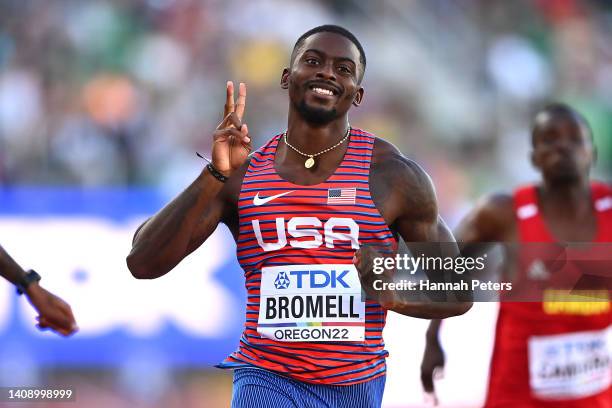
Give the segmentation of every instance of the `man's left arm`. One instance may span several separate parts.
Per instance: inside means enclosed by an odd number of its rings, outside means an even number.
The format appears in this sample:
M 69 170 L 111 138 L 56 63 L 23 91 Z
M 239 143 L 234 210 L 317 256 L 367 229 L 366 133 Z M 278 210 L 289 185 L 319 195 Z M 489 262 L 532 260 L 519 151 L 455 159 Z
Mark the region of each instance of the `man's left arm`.
M 459 255 L 459 250 L 452 234 L 439 215 L 435 191 L 431 180 L 424 170 L 412 161 L 404 157 L 398 150 L 391 150 L 374 165 L 371 184 L 377 186 L 372 190 L 373 196 L 384 196 L 384 200 L 380 200 L 382 213 L 393 231 L 399 234 L 413 253 L 418 247 L 418 254 L 423 257 L 454 257 Z M 384 308 L 409 316 L 429 319 L 450 317 L 463 314 L 471 308 L 472 301 L 441 301 L 417 302 L 404 291 L 390 290 L 386 292 L 374 291 L 372 284 L 375 279 L 385 277 L 373 273 L 372 258 L 377 255 L 375 249 L 368 247 L 358 249 L 355 260 L 365 292 L 376 297 Z M 393 275 L 395 271 L 384 272 Z M 388 274 L 386 279 L 393 279 Z

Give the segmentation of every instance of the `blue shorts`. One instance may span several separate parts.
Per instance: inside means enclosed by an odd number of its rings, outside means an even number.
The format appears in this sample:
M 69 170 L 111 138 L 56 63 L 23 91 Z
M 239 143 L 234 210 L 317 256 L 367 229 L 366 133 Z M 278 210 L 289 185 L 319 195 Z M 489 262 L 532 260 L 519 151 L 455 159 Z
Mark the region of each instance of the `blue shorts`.
M 233 391 L 231 407 L 236 408 L 350 408 L 377 408 L 381 406 L 386 377 L 382 376 L 366 382 L 346 386 L 313 384 L 303 382 L 279 375 L 267 370 L 255 368 L 239 368 L 234 370 Z

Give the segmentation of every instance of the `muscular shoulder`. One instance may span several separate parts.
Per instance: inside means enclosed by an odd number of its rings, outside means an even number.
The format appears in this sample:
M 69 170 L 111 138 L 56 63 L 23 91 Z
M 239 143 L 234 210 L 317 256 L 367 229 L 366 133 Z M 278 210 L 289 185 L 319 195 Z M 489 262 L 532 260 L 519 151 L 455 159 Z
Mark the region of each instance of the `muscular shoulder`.
M 375 137 L 372 155 L 372 165 L 382 164 L 384 161 L 393 157 L 399 158 L 400 157 L 404 157 L 403 155 L 397 147 L 391 143 L 385 140 L 378 137 Z
M 438 212 L 434 187 L 429 175 L 415 162 L 407 158 L 393 144 L 378 138 L 375 141 L 371 165 L 370 178 L 370 188 L 373 199 L 383 214 L 390 226 L 401 217 L 408 216 L 416 220 L 436 219 Z

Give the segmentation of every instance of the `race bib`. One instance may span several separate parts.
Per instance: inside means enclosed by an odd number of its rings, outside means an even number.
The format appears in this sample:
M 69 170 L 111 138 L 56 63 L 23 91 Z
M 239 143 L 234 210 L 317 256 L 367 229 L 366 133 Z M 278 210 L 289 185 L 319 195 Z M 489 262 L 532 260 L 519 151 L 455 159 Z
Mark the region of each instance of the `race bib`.
M 259 312 L 257 332 L 264 337 L 285 342 L 312 341 L 341 342 L 363 342 L 365 338 L 365 304 L 361 298 L 361 286 L 356 268 L 351 264 L 314 264 L 312 265 L 293 265 L 266 267 L 262 268 Z
M 529 358 L 530 386 L 535 396 L 544 399 L 570 399 L 587 397 L 603 391 L 610 387 L 612 376 L 612 367 L 611 363 L 612 351 L 612 330 L 609 326 L 606 330 L 573 333 L 549 336 L 534 336 L 529 339 Z

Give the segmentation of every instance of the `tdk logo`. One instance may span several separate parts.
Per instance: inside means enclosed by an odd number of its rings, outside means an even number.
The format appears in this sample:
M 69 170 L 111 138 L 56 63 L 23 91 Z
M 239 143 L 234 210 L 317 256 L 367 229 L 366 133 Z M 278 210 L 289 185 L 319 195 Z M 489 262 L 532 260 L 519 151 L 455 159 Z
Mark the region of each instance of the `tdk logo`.
M 288 277 L 287 276 L 286 272 L 279 272 L 274 282 L 275 288 L 278 289 L 286 289 L 289 287 L 290 281 Z
M 288 273 L 292 276 L 296 276 L 297 280 L 297 285 L 295 286 L 299 289 L 302 288 L 306 285 L 310 288 L 322 288 L 326 287 L 337 288 L 347 288 L 351 287 L 342 279 L 348 274 L 349 270 L 345 270 L 341 272 L 337 272 L 336 270 L 327 271 L 323 270 L 305 270 L 303 271 L 291 271 Z

